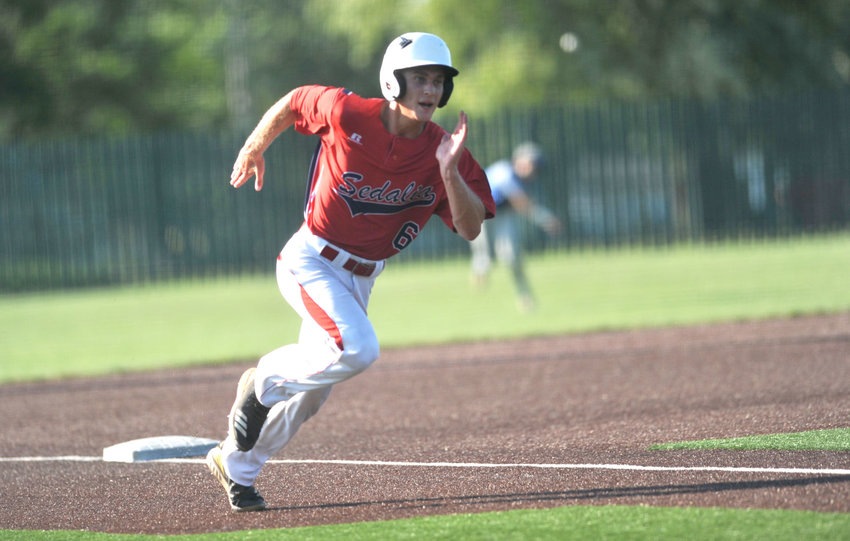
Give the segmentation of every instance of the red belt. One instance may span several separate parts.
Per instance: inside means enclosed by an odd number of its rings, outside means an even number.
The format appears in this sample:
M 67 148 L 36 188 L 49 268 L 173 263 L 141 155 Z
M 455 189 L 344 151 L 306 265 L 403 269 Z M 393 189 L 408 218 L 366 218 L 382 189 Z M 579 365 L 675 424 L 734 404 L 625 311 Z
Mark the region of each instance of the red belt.
M 353 258 L 349 258 L 343 263 L 342 268 L 349 271 L 358 276 L 370 277 L 374 272 L 377 265 L 374 263 L 369 263 L 358 261 Z M 320 255 L 331 261 L 335 260 L 339 254 L 339 251 L 327 245 L 321 250 Z

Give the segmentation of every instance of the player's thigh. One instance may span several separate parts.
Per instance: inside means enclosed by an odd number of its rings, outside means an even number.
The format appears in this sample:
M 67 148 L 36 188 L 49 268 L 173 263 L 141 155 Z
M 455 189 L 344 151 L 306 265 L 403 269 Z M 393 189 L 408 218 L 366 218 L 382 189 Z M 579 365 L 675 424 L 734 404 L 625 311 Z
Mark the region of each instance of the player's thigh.
M 379 347 L 374 329 L 368 318 L 364 304 L 368 299 L 356 288 L 364 288 L 362 281 L 355 279 L 349 272 L 318 263 L 314 265 L 293 270 L 283 263 L 278 264 L 278 284 L 282 294 L 303 320 L 299 342 L 326 342 L 330 339 L 349 361 L 358 364 L 369 364 L 377 357 Z

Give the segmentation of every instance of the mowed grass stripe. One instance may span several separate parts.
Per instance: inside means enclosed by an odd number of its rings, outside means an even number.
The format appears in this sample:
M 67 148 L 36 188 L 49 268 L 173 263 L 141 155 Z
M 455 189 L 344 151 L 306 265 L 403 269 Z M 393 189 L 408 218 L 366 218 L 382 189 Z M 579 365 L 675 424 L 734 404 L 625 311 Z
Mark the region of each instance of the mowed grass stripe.
M 716 449 L 739 450 L 814 450 L 837 451 L 850 451 L 850 428 L 838 428 L 832 429 L 816 430 L 792 433 L 784 433 L 720 439 L 711 439 L 660 444 L 651 446 L 650 450 L 703 450 Z
M 691 324 L 850 311 L 850 235 L 844 234 L 790 240 L 604 251 L 579 251 L 543 254 L 529 258 L 527 270 L 539 298 L 538 310 L 530 314 L 517 313 L 508 269 L 495 267 L 488 289 L 480 290 L 470 287 L 468 259 L 421 263 L 392 264 L 376 283 L 369 312 L 383 348 L 473 340 L 516 338 L 614 329 Z M 297 338 L 300 321 L 278 292 L 273 275 L 199 281 L 184 281 L 140 286 L 25 295 L 0 296 L 0 382 L 99 374 L 216 362 L 256 360 L 260 356 Z
M 249 539 L 256 541 L 276 540 L 289 541 L 390 541 L 416 539 L 463 541 L 594 540 L 610 539 L 639 541 L 692 540 L 747 540 L 798 541 L 802 539 L 845 540 L 850 529 L 850 514 L 824 513 L 785 510 L 611 506 L 567 506 L 551 509 L 527 510 L 434 516 L 376 522 L 355 523 L 284 529 L 254 530 L 174 536 L 115 534 L 75 531 L 1 531 L 5 540 L 68 541 L 143 541 L 174 538 L 183 541 L 227 541 Z

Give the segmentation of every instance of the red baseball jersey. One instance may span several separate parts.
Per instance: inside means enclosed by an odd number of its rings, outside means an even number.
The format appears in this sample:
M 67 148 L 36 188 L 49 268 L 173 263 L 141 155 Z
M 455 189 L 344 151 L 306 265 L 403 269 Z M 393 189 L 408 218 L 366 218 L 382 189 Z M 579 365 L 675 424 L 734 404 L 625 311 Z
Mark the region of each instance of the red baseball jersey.
M 383 125 L 379 115 L 386 100 L 363 98 L 344 89 L 314 85 L 300 87 L 291 95 L 291 108 L 296 116 L 295 129 L 300 133 L 320 136 L 321 142 L 311 167 L 305 214 L 306 223 L 312 233 L 360 257 L 375 260 L 385 259 L 404 249 L 420 232 L 432 215 L 437 214 L 453 230 L 452 218 L 436 155 L 437 148 L 446 132 L 437 124 L 428 121 L 422 134 L 412 139 L 391 134 Z M 468 185 L 483 201 L 488 219 L 494 215 L 495 208 L 485 172 L 465 148 L 459 164 L 459 171 Z

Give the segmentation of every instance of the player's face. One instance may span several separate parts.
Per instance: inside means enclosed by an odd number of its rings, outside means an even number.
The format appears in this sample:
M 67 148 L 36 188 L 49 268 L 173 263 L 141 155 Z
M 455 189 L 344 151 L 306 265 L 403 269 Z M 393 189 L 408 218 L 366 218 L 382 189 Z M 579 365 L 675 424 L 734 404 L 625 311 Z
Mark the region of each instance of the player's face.
M 405 117 L 422 122 L 430 120 L 442 96 L 445 77 L 444 71 L 436 67 L 419 67 L 405 70 L 401 73 L 405 76 L 406 88 L 404 95 L 398 102 Z
M 536 175 L 538 171 L 537 165 L 534 161 L 523 158 L 515 160 L 514 165 L 514 169 L 518 177 L 524 181 L 532 181 Z

